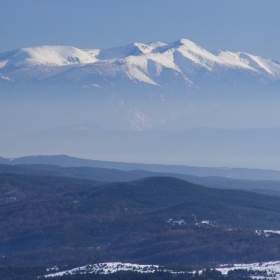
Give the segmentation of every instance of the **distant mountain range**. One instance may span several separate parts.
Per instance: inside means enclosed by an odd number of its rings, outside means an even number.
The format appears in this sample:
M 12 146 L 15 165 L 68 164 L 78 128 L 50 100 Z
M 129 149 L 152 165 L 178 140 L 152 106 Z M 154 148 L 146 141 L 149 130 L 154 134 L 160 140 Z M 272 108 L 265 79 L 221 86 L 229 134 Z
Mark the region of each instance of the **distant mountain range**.
M 269 185 L 278 184 L 272 181 L 280 181 L 280 171 L 274 170 L 251 169 L 245 168 L 219 168 L 201 167 L 181 165 L 147 164 L 136 163 L 104 161 L 70 157 L 65 155 L 47 156 L 40 156 L 28 156 L 17 158 L 6 158 L 0 157 L 0 172 L 26 174 L 34 174 L 36 171 L 40 175 L 74 176 L 80 178 L 109 182 L 114 181 L 127 181 L 154 176 L 165 176 L 174 177 L 210 187 L 229 188 L 234 188 L 245 189 L 245 187 L 238 187 L 233 183 L 232 179 L 239 179 L 242 186 L 246 185 L 246 180 L 254 180 L 247 182 L 246 189 L 258 188 L 264 188 Z M 270 180 L 271 182 L 263 182 L 264 186 L 260 187 L 258 180 Z M 269 188 L 278 190 L 278 186 Z M 248 183 L 252 186 L 248 188 Z
M 52 176 L 84 179 L 102 182 L 126 182 L 151 177 L 171 177 L 212 188 L 229 189 L 237 189 L 275 196 L 280 196 L 280 172 L 271 170 L 232 168 L 223 169 L 215 168 L 203 168 L 187 166 L 153 165 L 130 163 L 114 162 L 98 161 L 75 158 L 61 155 L 62 156 L 42 156 L 26 157 L 14 159 L 8 159 L 0 158 L 0 173 L 13 174 L 32 176 Z M 23 198 L 14 196 L 17 200 Z
M 177 164 L 205 166 L 247 167 L 269 169 L 279 169 L 279 142 L 280 62 L 241 52 L 218 51 L 210 52 L 188 40 L 184 39 L 172 43 L 156 42 L 148 44 L 136 43 L 104 50 L 82 50 L 73 47 L 57 46 L 43 46 L 20 49 L 0 54 L 0 156 L 13 157 L 42 154 L 46 155 L 67 154 L 72 156 L 112 161 Z
M 8 158 L 29 155 L 55 155 L 64 154 L 76 157 L 107 161 L 148 163 L 153 164 L 182 165 L 212 167 L 244 167 L 262 169 L 280 170 L 279 158 L 280 154 L 280 129 L 276 127 L 260 129 L 234 129 L 200 128 L 188 129 L 181 132 L 160 130 L 129 131 L 123 130 L 110 130 L 93 127 L 89 125 L 77 125 L 79 126 L 61 127 L 7 137 L 0 137 L 0 155 Z
M 159 42 L 153 42 L 149 44 L 136 43 L 104 50 L 95 49 L 83 50 L 74 47 L 62 46 L 42 46 L 20 49 L 0 54 L 0 80 L 2 84 L 21 82 L 42 82 L 53 83 L 62 82 L 78 84 L 85 88 L 91 87 L 96 89 L 133 86 L 142 87 L 146 85 L 161 89 L 180 88 L 188 91 L 203 90 L 207 87 L 215 88 L 222 86 L 229 89 L 231 87 L 237 88 L 252 85 L 265 85 L 280 80 L 280 62 L 241 52 L 218 51 L 210 52 L 186 39 L 182 39 L 171 43 Z

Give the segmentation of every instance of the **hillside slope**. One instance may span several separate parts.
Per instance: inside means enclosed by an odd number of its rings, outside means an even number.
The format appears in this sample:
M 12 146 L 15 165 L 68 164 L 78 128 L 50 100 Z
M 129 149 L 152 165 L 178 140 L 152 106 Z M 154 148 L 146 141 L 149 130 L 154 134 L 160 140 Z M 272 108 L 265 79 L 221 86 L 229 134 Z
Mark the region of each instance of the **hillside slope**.
M 5 173 L 27 175 L 69 177 L 93 180 L 101 182 L 124 182 L 136 180 L 148 177 L 172 177 L 208 187 L 226 189 L 238 189 L 273 195 L 280 196 L 280 182 L 275 180 L 252 180 L 236 179 L 239 172 L 236 172 L 234 179 L 223 173 L 219 174 L 222 177 L 214 176 L 204 176 L 208 174 L 203 174 L 203 168 L 201 171 L 199 168 L 193 169 L 201 172 L 200 176 L 196 176 L 186 173 L 156 172 L 141 170 L 127 170 L 127 171 L 115 169 L 90 167 L 62 167 L 53 165 L 35 164 L 7 165 L 0 164 L 0 172 Z M 241 170 L 238 171 L 245 176 L 247 172 L 251 171 L 254 175 L 254 170 Z M 265 174 L 265 171 L 255 170 L 259 177 Z M 208 172 L 215 172 L 216 170 L 209 169 Z M 270 176 L 268 170 L 266 176 Z M 192 169 L 188 168 L 191 174 Z M 271 171 L 271 178 L 274 173 Z M 16 159 L 14 163 L 18 162 Z M 104 161 L 103 164 L 107 164 Z
M 213 262 L 218 263 L 236 261 L 265 261 L 279 258 L 278 248 L 280 240 L 279 234 L 256 234 L 255 230 L 280 229 L 280 198 L 234 190 L 221 190 L 208 188 L 177 179 L 165 177 L 148 178 L 126 183 L 99 184 L 88 180 L 84 181 L 67 177 L 36 176 L 0 173 L 1 194 L 0 215 L 1 219 L 0 228 L 0 250 L 4 257 L 0 264 L 55 263 L 71 263 L 113 261 L 159 264 L 173 263 L 182 264 L 199 264 Z M 13 199 L 12 193 L 18 194 L 18 199 Z

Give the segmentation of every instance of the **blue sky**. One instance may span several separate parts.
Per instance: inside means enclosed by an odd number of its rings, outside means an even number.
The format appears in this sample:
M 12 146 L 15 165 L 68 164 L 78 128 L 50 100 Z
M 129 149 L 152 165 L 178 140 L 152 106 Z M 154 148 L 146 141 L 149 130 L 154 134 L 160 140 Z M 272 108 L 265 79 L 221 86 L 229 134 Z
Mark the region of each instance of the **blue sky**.
M 280 20 L 280 0 L 274 0 L 136 0 L 20 0 L 1 0 L 0 19 L 0 52 L 8 51 L 16 48 L 43 45 L 70 45 L 82 48 L 108 48 L 134 42 L 141 42 L 146 43 L 156 40 L 170 42 L 183 38 L 190 39 L 210 51 L 217 49 L 236 51 L 243 51 L 273 59 L 280 60 L 280 38 L 279 34 Z

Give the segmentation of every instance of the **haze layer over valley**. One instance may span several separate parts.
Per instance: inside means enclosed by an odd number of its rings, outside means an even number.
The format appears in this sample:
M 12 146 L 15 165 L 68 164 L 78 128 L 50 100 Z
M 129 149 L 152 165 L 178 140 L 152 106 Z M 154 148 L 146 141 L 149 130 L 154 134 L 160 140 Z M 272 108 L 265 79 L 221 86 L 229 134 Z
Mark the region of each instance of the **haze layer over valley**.
M 132 162 L 177 164 L 208 166 L 247 167 L 270 169 L 280 169 L 278 161 L 280 148 L 279 139 L 279 117 L 280 62 L 241 52 L 219 51 L 208 51 L 188 40 L 182 39 L 172 43 L 154 42 L 149 44 L 135 43 L 105 50 L 93 49 L 82 50 L 74 47 L 56 46 L 42 46 L 30 48 L 24 48 L 0 54 L 0 108 L 1 120 L 0 154 L 4 157 L 14 157 L 41 154 L 66 154 L 79 157 L 95 159 Z

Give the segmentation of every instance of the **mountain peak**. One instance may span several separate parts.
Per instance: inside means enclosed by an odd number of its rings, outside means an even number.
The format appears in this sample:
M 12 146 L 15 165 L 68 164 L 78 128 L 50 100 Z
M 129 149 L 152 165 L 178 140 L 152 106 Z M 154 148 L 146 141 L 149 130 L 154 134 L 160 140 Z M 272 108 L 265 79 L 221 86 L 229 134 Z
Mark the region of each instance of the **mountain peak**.
M 129 81 L 135 84 L 141 83 L 163 87 L 167 87 L 172 84 L 179 84 L 183 87 L 196 84 L 198 87 L 201 80 L 211 75 L 219 80 L 222 78 L 232 82 L 232 71 L 238 71 L 245 81 L 250 76 L 258 83 L 265 84 L 280 78 L 280 64 L 271 60 L 240 52 L 218 51 L 210 53 L 192 41 L 183 38 L 174 42 L 168 43 L 156 41 L 147 44 L 136 42 L 121 46 L 103 50 L 94 49 L 90 50 L 84 50 L 69 46 L 40 46 L 29 48 L 24 48 L 0 54 L 0 83 L 6 83 L 10 81 L 35 79 L 42 80 L 50 77 L 54 77 L 60 73 L 59 79 L 75 81 L 82 81 L 85 88 L 94 86 L 99 88 L 109 84 L 116 84 L 108 81 L 106 77 L 110 76 L 110 79 L 116 79 Z M 195 78 L 199 76 L 199 80 Z
M 184 39 L 181 39 L 169 44 L 169 47 L 172 48 L 177 48 L 181 46 L 185 46 L 189 48 L 198 48 L 202 49 L 201 47 L 192 41 L 182 38 Z
M 189 45 L 194 46 L 199 46 L 197 44 L 190 40 L 182 38 L 183 39 L 181 39 L 175 42 L 181 43 L 179 44 L 184 45 L 186 45 L 191 46 Z
M 12 52 L 6 53 L 6 57 L 9 57 L 8 61 L 6 62 L 4 66 L 25 67 L 30 67 L 39 65 L 50 66 L 62 66 L 66 65 L 79 64 L 92 63 L 97 61 L 95 54 L 99 50 L 81 50 L 74 47 L 68 46 L 46 46 L 41 46 L 26 48 L 22 48 Z M 0 56 L 0 61 L 5 59 L 3 56 Z
M 163 43 L 159 41 L 155 41 L 149 44 L 140 43 L 136 42 L 122 46 L 112 48 L 104 50 L 101 51 L 97 57 L 97 58 L 102 60 L 109 59 L 119 59 L 124 58 L 130 56 L 139 56 L 139 55 L 151 53 L 151 52 L 159 47 L 161 47 L 167 45 L 166 43 Z
M 201 47 L 195 43 L 187 39 L 181 39 L 174 42 L 166 44 L 164 44 L 153 50 L 153 52 L 158 52 L 162 53 L 171 50 L 180 50 L 180 48 L 184 52 L 201 53 L 201 51 L 208 53 L 208 52 Z

